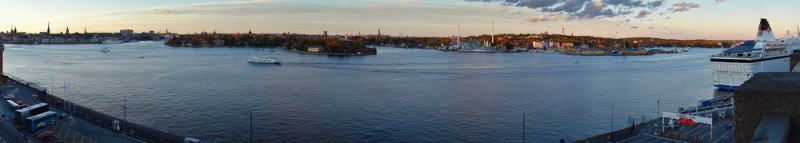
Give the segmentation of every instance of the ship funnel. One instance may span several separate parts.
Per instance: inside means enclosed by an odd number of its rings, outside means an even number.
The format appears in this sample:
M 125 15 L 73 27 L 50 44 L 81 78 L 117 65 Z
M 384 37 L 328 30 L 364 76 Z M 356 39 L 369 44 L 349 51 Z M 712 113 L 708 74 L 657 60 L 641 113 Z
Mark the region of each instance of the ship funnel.
M 770 26 L 767 20 L 762 18 L 759 25 L 758 34 L 756 40 L 759 41 L 774 41 L 775 39 Z

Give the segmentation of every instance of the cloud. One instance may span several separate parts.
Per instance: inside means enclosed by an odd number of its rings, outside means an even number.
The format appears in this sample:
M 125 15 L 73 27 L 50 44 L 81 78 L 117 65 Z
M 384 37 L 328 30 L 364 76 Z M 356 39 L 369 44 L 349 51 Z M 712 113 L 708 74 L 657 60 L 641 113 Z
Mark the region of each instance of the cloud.
M 727 1 L 728 0 L 715 0 L 715 2 L 719 3 Z
M 598 2 L 597 0 L 594 4 L 595 7 L 601 7 L 605 4 L 603 2 L 598 0 Z
M 640 10 L 635 18 L 643 18 L 652 13 L 646 10 L 647 9 L 643 9 L 641 10 Z
M 682 3 L 677 3 L 673 4 L 673 7 L 669 9 L 672 10 L 673 13 L 680 12 L 684 12 L 694 8 L 699 8 L 700 6 L 699 4 L 690 2 L 680 2 Z
M 643 8 L 647 12 L 643 13 L 641 11 L 634 17 L 643 18 L 650 15 L 654 11 L 664 6 L 665 0 L 466 0 L 464 1 L 471 2 L 498 3 L 504 6 L 513 6 L 538 10 L 549 13 L 558 13 L 564 16 L 559 19 L 590 19 L 607 18 L 620 17 L 631 14 L 635 14 L 633 9 Z M 550 18 L 539 18 L 537 16 L 523 18 L 526 19 L 548 19 Z
M 574 17 L 566 16 L 562 16 L 555 13 L 548 13 L 548 14 L 536 16 L 532 16 L 524 17 L 521 19 L 523 20 L 531 22 L 538 22 L 547 21 L 566 20 L 570 20 L 575 19 Z
M 163 8 L 154 8 L 151 10 L 162 12 L 166 14 L 170 14 L 174 12 L 174 11 L 169 9 Z
M 634 29 L 638 29 L 640 27 L 638 26 L 632 26 L 629 28 Z
M 648 3 L 648 7 L 652 9 L 660 7 L 663 5 L 665 0 L 655 0 L 657 1 L 649 2 Z

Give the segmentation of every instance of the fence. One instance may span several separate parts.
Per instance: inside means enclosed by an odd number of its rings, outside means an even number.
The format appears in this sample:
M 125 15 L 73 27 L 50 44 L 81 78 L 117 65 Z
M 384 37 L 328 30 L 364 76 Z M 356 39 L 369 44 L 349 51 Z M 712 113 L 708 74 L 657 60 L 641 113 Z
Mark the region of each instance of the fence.
M 22 133 L 17 129 L 14 128 L 17 127 L 8 122 L 4 121 L 0 121 L 0 131 L 2 131 L 6 134 L 7 134 L 9 138 L 3 138 L 4 141 L 11 142 L 26 142 L 25 138 L 23 133 Z
M 183 137 L 143 126 L 135 123 L 126 122 L 121 119 L 102 113 L 80 105 L 74 105 L 70 107 L 63 107 L 67 100 L 54 96 L 53 96 L 46 92 L 46 89 L 39 86 L 33 86 L 28 82 L 12 76 L 8 76 L 10 80 L 12 80 L 27 86 L 36 90 L 39 96 L 37 98 L 43 102 L 47 103 L 53 107 L 69 112 L 74 113 L 74 117 L 79 117 L 87 120 L 99 126 L 109 128 L 132 137 L 149 142 L 183 142 L 185 137 Z M 119 131 L 113 128 L 113 121 L 119 121 Z
M 574 141 L 574 143 L 601 143 L 614 142 L 618 142 L 632 137 L 636 135 L 636 130 L 634 129 L 638 126 L 644 125 L 644 123 L 641 123 L 630 127 L 599 135 L 587 138 Z

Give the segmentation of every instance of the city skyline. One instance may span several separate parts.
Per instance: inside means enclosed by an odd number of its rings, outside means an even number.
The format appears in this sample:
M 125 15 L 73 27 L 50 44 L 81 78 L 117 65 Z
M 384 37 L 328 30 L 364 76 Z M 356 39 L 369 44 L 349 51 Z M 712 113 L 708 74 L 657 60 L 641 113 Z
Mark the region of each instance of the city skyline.
M 755 38 L 755 30 L 751 26 L 760 18 L 767 18 L 772 24 L 776 37 L 786 37 L 786 29 L 796 33 L 796 27 L 800 21 L 785 14 L 800 10 L 791 9 L 792 1 L 765 1 L 710 0 L 694 1 L 651 0 L 550 0 L 536 1 L 504 0 L 405 0 L 392 2 L 367 0 L 313 1 L 258 0 L 250 1 L 132 1 L 110 2 L 89 0 L 79 2 L 68 3 L 57 1 L 43 1 L 55 4 L 33 9 L 38 3 L 23 1 L 5 1 L 0 4 L 13 6 L 0 12 L 10 14 L 0 25 L 0 31 L 8 31 L 15 25 L 20 32 L 37 33 L 46 31 L 48 21 L 53 33 L 59 33 L 70 27 L 81 33 L 80 29 L 86 28 L 88 32 L 117 32 L 121 29 L 132 29 L 138 33 L 152 30 L 163 33 L 167 28 L 172 33 L 186 34 L 215 31 L 221 33 L 245 33 L 251 30 L 255 33 L 282 33 L 286 32 L 321 35 L 324 30 L 332 35 L 359 34 L 376 34 L 379 27 L 383 35 L 399 35 L 447 37 L 456 35 L 456 26 L 460 25 L 462 35 L 478 35 L 491 33 L 491 20 L 495 18 L 495 33 L 551 33 L 564 35 L 611 37 L 651 37 L 679 39 L 743 40 Z

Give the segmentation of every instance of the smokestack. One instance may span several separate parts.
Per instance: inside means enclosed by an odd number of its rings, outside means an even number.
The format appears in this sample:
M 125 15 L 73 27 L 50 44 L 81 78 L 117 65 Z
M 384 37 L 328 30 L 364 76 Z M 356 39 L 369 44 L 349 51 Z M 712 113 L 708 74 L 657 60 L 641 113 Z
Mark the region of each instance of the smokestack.
M 775 40 L 774 35 L 769 24 L 767 20 L 762 18 L 760 21 L 758 32 L 756 40 L 759 41 L 771 41 Z

